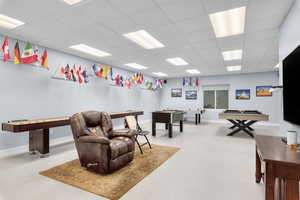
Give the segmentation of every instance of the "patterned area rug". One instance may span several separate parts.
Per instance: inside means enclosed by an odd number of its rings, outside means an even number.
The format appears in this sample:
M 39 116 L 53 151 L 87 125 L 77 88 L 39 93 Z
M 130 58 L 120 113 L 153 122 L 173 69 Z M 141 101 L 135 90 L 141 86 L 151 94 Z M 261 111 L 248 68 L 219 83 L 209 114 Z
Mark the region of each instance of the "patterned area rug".
M 167 160 L 179 150 L 179 148 L 175 147 L 162 146 L 158 145 L 152 145 L 152 150 L 145 146 L 143 149 L 145 154 L 140 154 L 139 148 L 136 148 L 135 157 L 133 161 L 123 168 L 111 174 L 106 175 L 102 175 L 95 173 L 91 172 L 80 166 L 79 160 L 71 161 L 55 167 L 45 171 L 40 172 L 40 174 L 56 180 L 79 188 L 87 191 L 107 198 L 112 200 L 116 200 L 120 198 L 127 192 L 144 178 L 157 168 Z

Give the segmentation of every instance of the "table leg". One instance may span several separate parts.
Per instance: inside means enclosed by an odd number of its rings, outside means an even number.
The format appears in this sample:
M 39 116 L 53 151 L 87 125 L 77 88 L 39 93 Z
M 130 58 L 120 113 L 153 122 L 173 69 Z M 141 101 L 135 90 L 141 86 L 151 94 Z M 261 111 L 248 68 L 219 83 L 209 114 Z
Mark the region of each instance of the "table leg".
M 180 120 L 180 132 L 183 132 L 183 120 Z
M 168 130 L 168 123 L 165 124 L 165 129 Z
M 257 122 L 256 120 L 252 120 L 246 123 L 243 123 L 249 130 L 254 131 L 254 129 L 250 127 L 252 125 Z
M 237 133 L 237 132 L 242 131 L 246 132 L 249 136 L 253 138 L 254 137 L 252 133 L 248 130 L 247 131 L 247 127 L 254 123 L 256 123 L 252 121 L 248 123 L 246 123 L 244 122 L 239 120 L 235 121 L 230 119 L 231 120 L 227 120 L 230 121 L 233 125 L 234 123 L 235 128 L 236 127 L 238 128 L 227 135 L 228 136 L 232 136 Z
M 279 180 L 279 195 L 278 193 L 279 199 L 284 200 L 285 199 L 286 189 L 285 179 L 281 178 Z
M 49 153 L 49 129 L 41 129 L 37 130 L 33 130 L 29 132 L 29 150 L 30 152 L 34 152 L 38 151 L 41 155 L 41 157 L 42 157 Z
M 233 124 L 234 125 L 229 128 L 232 129 L 233 129 L 238 126 L 239 122 L 237 121 L 231 120 L 233 119 L 229 119 L 227 120 Z
M 257 147 L 256 146 L 256 183 L 260 183 L 262 177 L 261 166 L 261 162 L 258 152 Z
M 298 180 L 294 179 L 286 179 L 286 194 L 285 192 L 286 196 L 285 195 L 286 199 L 287 200 L 299 200 L 299 187 Z
M 275 194 L 275 178 L 274 173 L 273 164 L 267 162 L 266 164 L 265 185 L 265 200 L 274 200 Z
M 254 138 L 253 132 L 252 134 L 251 132 L 247 130 L 247 127 L 243 127 L 240 129 L 247 133 L 250 137 Z
M 152 136 L 156 136 L 156 122 L 152 122 Z
M 229 129 L 233 129 L 237 126 L 236 125 L 232 125 L 234 126 L 229 127 Z
M 138 136 L 137 134 L 135 137 L 136 144 L 137 143 L 141 154 L 143 154 L 143 153 L 140 143 L 139 143 L 137 138 Z
M 172 125 L 173 127 L 172 123 L 167 124 L 169 125 L 168 130 L 169 128 L 169 138 L 172 138 L 173 136 L 173 134 L 172 127 L 173 129 Z

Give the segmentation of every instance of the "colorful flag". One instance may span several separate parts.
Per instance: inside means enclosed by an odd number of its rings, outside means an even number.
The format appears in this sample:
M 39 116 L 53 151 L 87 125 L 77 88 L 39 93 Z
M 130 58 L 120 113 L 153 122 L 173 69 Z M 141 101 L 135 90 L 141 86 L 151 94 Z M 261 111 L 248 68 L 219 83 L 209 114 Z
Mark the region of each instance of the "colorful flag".
M 82 73 L 83 79 L 84 77 L 84 82 L 86 83 L 90 82 L 89 81 L 87 73 L 87 69 L 84 69 Z
M 118 74 L 114 80 L 115 80 L 115 85 L 119 85 L 117 86 L 121 85 L 121 80 L 119 75 Z
M 76 73 L 76 69 L 75 64 L 74 64 L 71 70 L 71 73 L 72 79 L 75 83 L 77 80 L 75 74 Z
M 199 78 L 196 78 L 196 87 L 199 87 L 200 85 Z
M 149 81 L 146 81 L 146 84 L 145 84 L 148 90 L 152 90 L 153 86 L 153 83 Z
M 95 75 L 97 75 L 97 68 L 95 63 L 92 67 L 93 70 Z
M 84 78 L 83 78 L 82 74 L 81 70 L 82 72 L 82 67 L 80 66 L 76 72 L 78 81 L 80 82 L 78 83 L 83 83 L 84 82 Z
M 10 59 L 9 50 L 9 45 L 8 40 L 6 37 L 2 46 L 3 56 L 3 61 L 5 62 L 9 60 Z
M 157 90 L 162 88 L 162 85 L 163 81 L 161 80 L 155 80 L 155 85 L 154 90 Z
M 14 48 L 14 64 L 19 64 L 21 61 L 21 53 L 20 52 L 19 45 L 18 41 L 17 41 Z
M 69 65 L 67 64 L 64 71 L 66 79 L 68 80 L 72 80 L 72 75 Z
M 45 48 L 42 56 L 41 59 L 42 59 L 41 63 L 41 66 L 48 68 L 48 56 L 47 51 Z
M 66 78 L 65 73 L 65 68 L 62 66 L 61 65 L 59 76 L 64 76 L 64 78 Z
M 110 79 L 113 81 L 114 80 L 113 75 L 113 70 L 111 66 L 110 71 Z
M 38 57 L 39 53 L 39 49 L 37 45 L 34 45 L 33 47 L 34 51 L 34 55 L 36 55 L 37 59 L 37 61 L 33 63 L 32 64 L 36 66 L 41 66 L 41 63 L 39 61 L 39 55 Z
M 105 66 L 104 66 L 100 69 L 102 69 L 102 77 L 106 79 L 107 79 L 109 70 L 109 67 Z
M 23 63 L 30 64 L 38 61 L 38 56 L 36 52 L 34 50 L 32 46 L 28 41 L 25 46 L 25 48 L 23 52 L 22 57 L 21 59 Z

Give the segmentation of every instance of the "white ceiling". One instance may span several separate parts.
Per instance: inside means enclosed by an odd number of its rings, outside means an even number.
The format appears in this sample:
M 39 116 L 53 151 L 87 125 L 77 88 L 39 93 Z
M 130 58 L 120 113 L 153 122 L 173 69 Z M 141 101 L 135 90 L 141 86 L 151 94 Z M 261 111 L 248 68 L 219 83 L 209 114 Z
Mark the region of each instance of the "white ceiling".
M 0 0 L 0 13 L 23 21 L 27 24 L 10 31 L 5 30 L 0 28 L 0 33 L 15 38 L 26 40 L 51 48 L 66 52 L 96 61 L 96 62 L 109 64 L 118 67 L 133 70 L 123 64 L 134 62 L 149 67 L 144 73 L 154 76 L 150 73 L 159 71 L 166 73 L 171 77 L 180 77 L 189 75 L 184 70 L 194 68 L 199 69 L 202 75 L 230 74 L 226 70 L 226 65 L 242 65 L 242 73 L 271 71 L 278 62 L 278 38 L 279 28 L 294 0 L 126 0 L 85 0 L 80 5 L 70 6 L 60 0 Z M 208 14 L 242 6 L 246 6 L 246 17 L 245 34 L 218 39 L 214 35 L 212 26 L 209 20 Z M 139 30 L 145 30 L 164 44 L 166 48 L 147 50 L 124 38 L 122 34 Z M 68 48 L 71 45 L 83 43 L 113 54 L 108 57 L 98 58 L 77 52 Z M 221 51 L 243 49 L 243 59 L 239 61 L 224 62 Z M 171 57 L 181 57 L 188 62 L 190 66 L 174 66 L 164 60 Z

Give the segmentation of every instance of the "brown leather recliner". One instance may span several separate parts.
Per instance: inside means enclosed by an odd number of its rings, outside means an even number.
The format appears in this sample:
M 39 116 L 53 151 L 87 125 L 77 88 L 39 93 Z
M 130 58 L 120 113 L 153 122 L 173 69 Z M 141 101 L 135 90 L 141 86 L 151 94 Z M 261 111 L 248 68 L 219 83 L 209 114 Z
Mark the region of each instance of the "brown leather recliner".
M 121 168 L 133 160 L 134 156 L 135 147 L 134 138 L 136 131 L 128 129 L 117 130 L 113 130 L 112 122 L 109 114 L 104 112 L 103 113 L 95 111 L 88 111 L 86 112 L 78 113 L 72 116 L 70 120 L 71 127 L 73 135 L 81 166 L 94 170 L 100 173 L 109 173 Z

